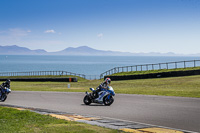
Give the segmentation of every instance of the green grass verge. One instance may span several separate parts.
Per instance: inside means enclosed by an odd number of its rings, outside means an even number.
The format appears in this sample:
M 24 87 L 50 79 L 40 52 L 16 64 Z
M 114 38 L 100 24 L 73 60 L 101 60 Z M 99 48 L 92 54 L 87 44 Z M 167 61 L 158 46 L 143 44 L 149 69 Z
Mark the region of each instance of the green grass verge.
M 152 79 L 136 80 L 127 80 L 125 84 L 124 81 L 118 81 L 113 84 L 113 87 L 118 89 L 115 89 L 117 93 L 135 94 L 154 95 L 171 96 L 190 97 L 200 97 L 200 77 L 199 75 L 197 76 L 189 76 L 183 77 L 163 78 Z
M 27 111 L 21 111 L 11 108 L 4 107 L 0 107 L 0 128 L 1 126 L 0 132 L 3 133 L 14 133 L 18 132 L 23 133 L 33 133 L 31 132 L 38 133 L 47 133 L 45 132 L 52 133 L 100 133 L 114 133 L 121 132 L 121 131 L 104 128 L 96 126 L 94 126 L 82 123 L 68 121 L 55 118 L 52 117 L 48 115 L 43 115 L 33 112 Z
M 145 74 L 158 73 L 168 72 L 177 71 L 183 71 L 196 70 L 200 70 L 200 67 L 191 67 L 189 68 L 184 68 L 170 69 L 164 69 L 156 70 L 142 71 L 137 71 L 123 72 L 113 74 L 110 76 L 118 76 L 133 75 L 141 75 Z
M 200 75 L 195 76 L 174 77 L 168 78 L 163 78 L 147 79 L 129 80 L 117 81 L 113 81 L 112 80 L 111 85 L 114 89 L 116 93 L 133 94 L 154 95 L 172 96 L 191 97 L 200 97 Z M 86 80 L 88 81 L 72 82 L 11 82 L 11 88 L 12 90 L 23 91 L 51 91 L 70 92 L 82 92 L 89 91 L 90 86 L 91 87 L 95 88 L 104 80 Z M 68 88 L 68 84 L 70 84 L 70 88 Z

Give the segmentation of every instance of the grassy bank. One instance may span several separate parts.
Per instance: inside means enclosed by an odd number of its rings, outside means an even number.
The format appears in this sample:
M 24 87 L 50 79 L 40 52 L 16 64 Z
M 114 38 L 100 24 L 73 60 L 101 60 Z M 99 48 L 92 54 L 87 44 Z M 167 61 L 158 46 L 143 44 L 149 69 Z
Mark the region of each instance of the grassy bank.
M 20 111 L 15 109 L 4 107 L 0 107 L 0 128 L 1 126 L 0 132 L 3 133 L 10 133 L 23 132 L 28 133 L 33 132 L 42 133 L 46 132 L 51 133 L 57 133 L 55 132 L 64 133 L 73 133 L 77 132 L 84 133 L 103 133 L 101 132 L 110 133 L 116 133 L 121 131 L 116 130 L 108 129 L 96 126 L 92 126 L 87 124 L 74 122 L 63 120 L 57 119 L 50 116 L 38 114 L 33 112 L 27 111 Z
M 200 97 L 200 75 L 196 75 L 198 76 L 193 76 L 175 77 L 167 78 L 145 79 L 132 80 L 116 81 L 112 81 L 111 85 L 115 90 L 116 93 L 134 94 L 153 95 L 173 96 L 190 97 Z M 12 90 L 25 91 L 52 91 L 71 92 L 82 92 L 89 91 L 89 88 L 92 87 L 94 88 L 98 86 L 103 80 L 94 80 L 90 81 L 86 80 L 87 81 L 71 82 L 19 82 L 11 82 L 11 88 Z M 70 84 L 70 88 L 68 88 L 68 84 Z

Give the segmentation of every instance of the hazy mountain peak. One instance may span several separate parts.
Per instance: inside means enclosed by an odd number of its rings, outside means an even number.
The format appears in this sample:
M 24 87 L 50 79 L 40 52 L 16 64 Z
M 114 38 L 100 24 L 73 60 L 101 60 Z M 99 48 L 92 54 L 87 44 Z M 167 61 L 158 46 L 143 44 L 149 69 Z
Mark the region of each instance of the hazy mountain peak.
M 0 54 L 3 55 L 1 54 L 12 55 L 34 55 L 47 53 L 45 50 L 41 49 L 35 50 L 31 50 L 25 47 L 21 47 L 16 45 L 12 45 L 10 46 L 0 46 Z
M 82 46 L 78 47 L 69 47 L 64 50 L 69 49 L 77 49 L 82 50 L 93 49 L 94 51 L 94 49 L 87 46 Z

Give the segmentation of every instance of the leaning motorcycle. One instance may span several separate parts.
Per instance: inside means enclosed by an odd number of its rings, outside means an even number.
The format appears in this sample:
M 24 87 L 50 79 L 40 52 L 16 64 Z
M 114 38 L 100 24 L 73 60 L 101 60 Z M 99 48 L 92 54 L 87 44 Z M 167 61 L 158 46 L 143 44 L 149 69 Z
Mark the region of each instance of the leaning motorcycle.
M 11 89 L 6 87 L 3 87 L 1 84 L 0 86 L 0 101 L 4 102 L 7 98 L 7 96 L 11 91 Z
M 89 89 L 93 92 L 90 93 L 86 92 L 86 96 L 84 97 L 83 101 L 86 105 L 90 105 L 92 103 L 96 103 L 103 104 L 107 106 L 109 106 L 114 102 L 114 98 L 115 94 L 114 89 L 110 86 L 109 85 L 108 89 L 103 89 L 99 92 L 97 92 L 93 89 L 95 88 L 91 88 Z

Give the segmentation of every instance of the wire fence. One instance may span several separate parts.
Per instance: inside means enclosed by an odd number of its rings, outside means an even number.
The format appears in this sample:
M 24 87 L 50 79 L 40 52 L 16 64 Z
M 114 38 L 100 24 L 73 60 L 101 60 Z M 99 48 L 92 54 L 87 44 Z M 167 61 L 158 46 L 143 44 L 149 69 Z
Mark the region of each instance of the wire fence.
M 66 75 L 71 76 L 78 76 L 84 78 L 86 78 L 86 75 L 82 74 L 80 74 L 64 71 L 32 71 L 28 72 L 2 72 L 1 71 L 0 76 L 62 76 Z
M 132 66 L 116 67 L 109 70 L 105 72 L 100 75 L 100 78 L 102 78 L 107 75 L 111 75 L 117 73 L 123 72 L 138 71 L 144 71 L 153 70 L 170 69 L 184 68 L 195 67 L 199 67 L 200 65 L 200 60 L 190 60 L 188 61 L 169 62 L 164 63 L 150 64 L 136 65 Z
M 85 75 L 85 79 L 91 80 L 95 80 L 100 79 L 100 76 L 98 75 Z
M 32 71 L 28 72 L 2 72 L 1 71 L 0 76 L 12 76 L 10 77 L 15 76 L 77 76 L 81 77 L 85 79 L 92 80 L 100 79 L 99 75 L 87 75 L 74 73 L 65 71 Z

